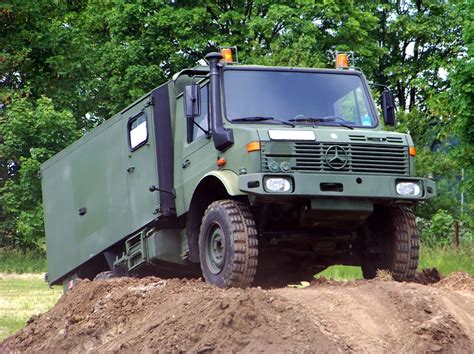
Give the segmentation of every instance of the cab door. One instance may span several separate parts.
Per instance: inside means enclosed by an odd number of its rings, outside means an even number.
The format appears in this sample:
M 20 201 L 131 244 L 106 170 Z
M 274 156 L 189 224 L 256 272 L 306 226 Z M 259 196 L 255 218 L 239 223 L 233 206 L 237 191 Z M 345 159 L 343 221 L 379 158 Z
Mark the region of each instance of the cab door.
M 201 86 L 200 93 L 200 115 L 191 120 L 187 120 L 186 133 L 186 141 L 183 147 L 183 157 L 181 163 L 183 182 L 183 194 L 186 196 L 185 205 L 189 205 L 194 189 L 202 177 L 208 172 L 216 168 L 216 164 L 217 154 L 209 134 L 205 133 L 209 131 L 209 86 L 207 82 Z
M 123 113 L 123 120 L 125 123 L 126 138 L 128 142 L 128 151 L 126 159 L 126 170 L 129 199 L 131 223 L 131 228 L 130 232 L 133 232 L 154 220 L 156 216 L 156 211 L 158 204 L 158 193 L 154 193 L 149 190 L 150 186 L 158 184 L 156 153 L 154 135 L 152 132 L 154 131 L 151 106 L 146 101 L 142 101 Z

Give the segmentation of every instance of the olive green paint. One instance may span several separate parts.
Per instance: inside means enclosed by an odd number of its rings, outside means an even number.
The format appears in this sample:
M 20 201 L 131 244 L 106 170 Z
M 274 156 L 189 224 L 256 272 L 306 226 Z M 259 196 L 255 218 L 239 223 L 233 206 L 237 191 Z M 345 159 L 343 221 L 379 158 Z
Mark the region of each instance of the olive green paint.
M 164 231 L 157 231 L 146 237 L 146 258 L 152 262 L 160 260 L 180 264 L 186 264 L 181 257 L 181 255 L 185 249 L 183 249 L 183 244 L 182 239 L 183 235 L 180 230 L 169 229 Z
M 348 129 L 343 127 L 300 125 L 295 128 L 279 124 L 231 123 L 224 118 L 224 127 L 233 131 L 234 144 L 224 152 L 216 150 L 211 136 L 203 136 L 188 144 L 186 137 L 187 122 L 183 112 L 183 87 L 192 80 L 183 73 L 177 80 L 168 82 L 169 102 L 172 129 L 173 149 L 169 153 L 173 163 L 176 221 L 168 223 L 166 228 L 159 230 L 155 228 L 160 217 L 159 193 L 149 191 L 149 185 L 158 185 L 157 169 L 161 167 L 156 155 L 155 122 L 149 93 L 144 96 L 42 165 L 42 180 L 47 246 L 49 282 L 56 283 L 73 278 L 79 267 L 116 243 L 122 244 L 133 235 L 145 235 L 141 240 L 145 261 L 152 263 L 163 261 L 186 265 L 185 255 L 188 250 L 187 235 L 183 228 L 196 188 L 210 178 L 215 178 L 223 185 L 229 196 L 248 196 L 251 202 L 279 201 L 288 203 L 305 198 L 310 201 L 305 223 L 312 226 L 319 222 L 315 219 L 326 213 L 340 213 L 341 218 L 363 219 L 370 214 L 375 203 L 394 202 L 411 203 L 433 197 L 436 193 L 435 183 L 430 180 L 413 177 L 413 159 L 408 152 L 413 143 L 409 135 L 383 131 L 381 125 L 373 129 Z M 147 115 L 148 141 L 132 152 L 129 146 L 127 128 L 129 119 L 143 112 Z M 329 169 L 324 161 L 331 146 L 341 146 L 347 154 L 349 160 L 346 170 Z M 285 176 L 293 182 L 292 191 L 284 193 L 268 193 L 264 188 L 265 176 Z M 269 130 L 282 130 L 284 134 L 297 130 L 314 132 L 315 141 L 278 141 L 270 139 Z M 397 180 L 419 181 L 424 189 L 422 197 L 403 197 L 396 194 L 395 187 Z M 377 161 L 378 151 L 387 151 L 399 165 L 397 173 L 393 173 L 395 166 L 382 159 Z M 260 142 L 262 150 L 247 152 L 247 143 Z M 362 165 L 367 161 L 377 168 L 353 169 L 356 162 Z M 272 171 L 268 168 L 271 161 L 275 166 L 289 166 L 288 171 L 279 167 Z M 302 146 L 312 151 L 309 157 L 300 151 Z M 321 188 L 322 184 L 337 186 L 336 190 Z M 218 159 L 225 159 L 225 164 L 217 166 Z M 207 68 L 199 68 L 203 74 Z

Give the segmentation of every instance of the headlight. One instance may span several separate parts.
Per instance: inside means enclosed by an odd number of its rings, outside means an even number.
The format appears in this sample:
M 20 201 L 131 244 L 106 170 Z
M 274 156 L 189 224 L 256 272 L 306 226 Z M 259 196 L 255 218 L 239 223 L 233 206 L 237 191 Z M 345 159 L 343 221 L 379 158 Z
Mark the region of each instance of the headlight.
M 406 196 L 417 196 L 421 195 L 421 187 L 418 183 L 414 182 L 398 182 L 396 185 L 396 191 L 399 195 Z
M 272 192 L 287 192 L 291 191 L 292 187 L 292 183 L 290 179 L 286 178 L 276 177 L 267 177 L 264 182 L 266 190 Z

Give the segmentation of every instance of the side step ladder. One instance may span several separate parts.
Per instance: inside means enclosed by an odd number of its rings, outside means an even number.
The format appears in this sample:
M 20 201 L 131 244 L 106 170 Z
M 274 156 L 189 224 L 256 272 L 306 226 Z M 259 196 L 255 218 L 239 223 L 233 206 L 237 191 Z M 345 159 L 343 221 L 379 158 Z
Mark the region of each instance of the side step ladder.
M 131 237 L 125 241 L 125 252 L 121 258 L 117 258 L 114 263 L 114 266 L 120 266 L 125 264 L 129 272 L 137 268 L 146 263 L 146 244 L 145 239 L 146 235 L 144 230 L 142 232 Z

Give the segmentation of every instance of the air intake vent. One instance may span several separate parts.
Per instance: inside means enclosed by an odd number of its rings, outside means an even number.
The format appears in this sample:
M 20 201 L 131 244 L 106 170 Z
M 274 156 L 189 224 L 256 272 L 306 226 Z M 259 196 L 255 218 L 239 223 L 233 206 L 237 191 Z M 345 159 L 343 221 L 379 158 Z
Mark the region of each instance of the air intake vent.
M 402 144 L 403 142 L 403 138 L 401 137 L 387 137 L 387 142 L 391 143 L 395 143 Z
M 349 135 L 350 140 L 353 141 L 366 141 L 366 137 L 363 135 Z
M 391 136 L 386 137 L 382 136 L 376 136 L 354 135 L 349 135 L 350 142 L 351 141 L 360 142 L 364 142 L 366 141 L 383 143 L 384 142 L 395 144 L 402 144 L 405 142 L 404 141 L 403 137 Z

